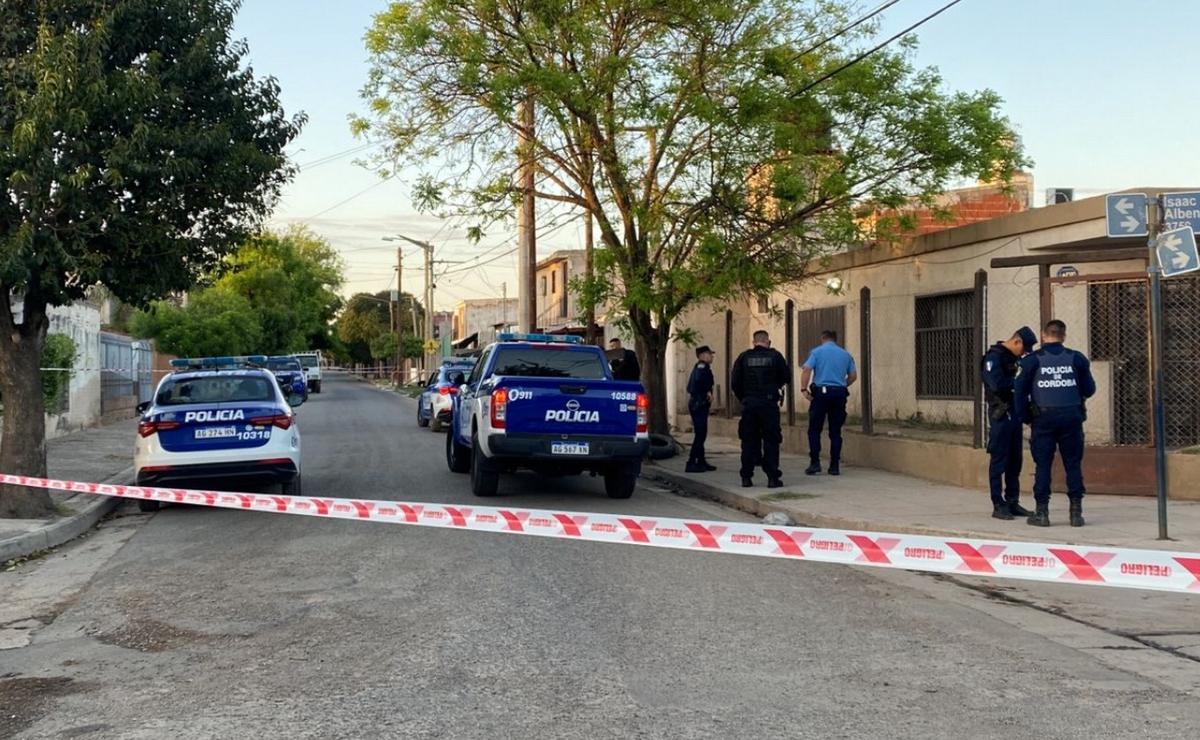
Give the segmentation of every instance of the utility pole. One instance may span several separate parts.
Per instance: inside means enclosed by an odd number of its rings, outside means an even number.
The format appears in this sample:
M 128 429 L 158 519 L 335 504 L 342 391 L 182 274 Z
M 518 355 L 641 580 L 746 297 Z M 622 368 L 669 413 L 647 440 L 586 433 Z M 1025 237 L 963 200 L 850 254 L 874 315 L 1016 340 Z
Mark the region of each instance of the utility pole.
M 392 329 L 396 340 L 396 345 L 394 366 L 395 384 L 400 386 L 404 380 L 402 367 L 403 363 L 403 347 L 401 326 L 402 326 L 399 301 L 402 294 L 402 277 L 403 273 L 402 258 L 402 248 L 396 247 L 396 287 L 394 299 L 391 303 L 393 319 Z
M 433 335 L 433 312 L 434 290 L 435 286 L 433 280 L 433 246 L 429 244 L 424 245 L 425 258 L 424 262 L 425 268 L 425 318 L 422 335 L 424 366 L 423 374 L 428 375 L 433 365 L 433 353 L 429 350 L 428 345 Z
M 507 331 L 508 326 L 507 307 L 507 281 L 502 282 L 502 324 Z
M 531 332 L 536 328 L 537 318 L 535 283 L 537 257 L 534 191 L 535 181 L 534 128 L 535 123 L 533 98 L 527 96 L 520 105 L 519 116 L 521 131 L 518 142 L 518 156 L 520 164 L 520 187 L 522 194 L 521 208 L 518 215 L 518 290 L 519 298 L 518 327 L 521 332 Z
M 586 282 L 590 294 L 594 275 L 594 251 L 593 222 L 591 212 L 587 211 L 584 215 L 585 267 Z M 594 304 L 589 301 L 586 314 L 586 324 L 585 341 L 589 344 L 595 344 L 596 313 Z
M 1162 293 L 1162 271 L 1157 246 L 1159 236 L 1163 229 L 1165 213 L 1162 194 L 1148 201 L 1147 225 L 1149 230 L 1148 243 L 1148 261 L 1151 319 L 1150 358 L 1152 385 L 1152 407 L 1155 451 L 1156 493 L 1158 510 L 1159 540 L 1168 540 L 1167 491 L 1168 487 L 1165 442 L 1166 431 L 1164 401 L 1165 374 L 1163 367 L 1162 349 L 1164 339 Z

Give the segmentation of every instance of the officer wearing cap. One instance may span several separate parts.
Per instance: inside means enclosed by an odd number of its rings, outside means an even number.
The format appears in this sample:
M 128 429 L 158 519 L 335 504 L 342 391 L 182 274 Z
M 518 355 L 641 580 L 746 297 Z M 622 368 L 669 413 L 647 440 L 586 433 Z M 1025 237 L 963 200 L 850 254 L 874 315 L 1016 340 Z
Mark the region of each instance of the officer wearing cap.
M 857 379 L 856 365 L 850 353 L 838 345 L 836 331 L 828 329 L 821 332 L 821 344 L 813 349 L 803 366 L 801 384 L 804 396 L 810 401 L 808 436 L 810 456 L 810 466 L 805 471 L 808 476 L 821 473 L 820 456 L 822 430 L 828 420 L 830 444 L 830 462 L 828 473 L 835 476 L 840 474 L 840 459 L 842 444 L 842 428 L 847 416 L 846 408 L 849 395 L 849 388 Z
M 753 334 L 753 347 L 739 355 L 732 368 L 731 389 L 743 407 L 738 430 L 741 443 L 741 475 L 743 487 L 751 487 L 754 470 L 760 464 L 767 475 L 769 489 L 783 486 L 779 464 L 779 451 L 782 435 L 780 424 L 780 407 L 783 401 L 783 388 L 791 383 L 791 370 L 782 354 L 772 348 L 768 332 L 760 329 Z
M 1023 455 L 1022 425 L 1014 410 L 1014 381 L 1018 372 L 1020 358 L 1033 351 L 1037 336 L 1030 327 L 1024 325 L 1008 340 L 998 342 L 989 349 L 981 360 L 981 375 L 988 407 L 990 429 L 987 450 L 990 456 L 989 479 L 994 519 L 1011 520 L 1017 516 L 1028 517 L 1031 513 L 1019 504 L 1020 486 L 1019 477 L 1022 469 Z
M 711 366 L 715 353 L 705 344 L 696 349 L 697 361 L 692 371 L 687 385 L 689 413 L 693 422 L 694 438 L 685 472 L 694 473 L 710 472 L 717 469 L 707 463 L 704 447 L 708 432 L 709 416 L 712 403 L 715 381 Z
M 1065 347 L 1066 324 L 1059 320 L 1052 320 L 1043 328 L 1041 348 L 1022 359 L 1014 387 L 1015 411 L 1022 422 L 1031 424 L 1031 449 L 1036 467 L 1034 489 L 1036 511 L 1028 519 L 1029 525 L 1046 527 L 1050 526 L 1048 510 L 1052 466 L 1056 449 L 1062 457 L 1066 474 L 1070 526 L 1083 526 L 1082 501 L 1085 491 L 1081 467 L 1084 450 L 1085 401 L 1097 391 L 1095 381 L 1091 373 L 1089 360 L 1080 352 Z

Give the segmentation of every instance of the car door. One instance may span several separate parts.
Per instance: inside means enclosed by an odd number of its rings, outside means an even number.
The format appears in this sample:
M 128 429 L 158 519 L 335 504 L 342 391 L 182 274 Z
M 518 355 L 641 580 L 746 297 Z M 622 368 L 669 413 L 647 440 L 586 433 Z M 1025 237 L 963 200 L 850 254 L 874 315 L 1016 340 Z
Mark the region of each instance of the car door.
M 472 414 L 477 405 L 477 396 L 482 375 L 488 364 L 493 350 L 489 349 L 483 353 L 467 375 L 464 386 L 458 396 L 458 406 L 459 412 L 457 417 L 459 440 L 469 441 L 471 434 Z

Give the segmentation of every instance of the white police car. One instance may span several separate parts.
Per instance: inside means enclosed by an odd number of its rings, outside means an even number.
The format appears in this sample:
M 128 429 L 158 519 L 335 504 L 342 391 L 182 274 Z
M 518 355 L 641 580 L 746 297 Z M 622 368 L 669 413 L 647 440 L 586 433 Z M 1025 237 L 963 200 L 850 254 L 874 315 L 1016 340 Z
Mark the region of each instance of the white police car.
M 134 459 L 137 485 L 164 486 L 201 483 L 219 487 L 228 484 L 236 485 L 281 483 L 283 493 L 296 495 L 301 493 L 301 441 L 294 408 L 304 402 L 299 393 L 286 398 L 266 364 L 266 356 L 190 358 L 171 361 L 174 371 L 161 380 L 153 400 L 139 405 L 140 416 Z M 159 505 L 154 501 L 139 501 L 143 511 L 154 511 Z

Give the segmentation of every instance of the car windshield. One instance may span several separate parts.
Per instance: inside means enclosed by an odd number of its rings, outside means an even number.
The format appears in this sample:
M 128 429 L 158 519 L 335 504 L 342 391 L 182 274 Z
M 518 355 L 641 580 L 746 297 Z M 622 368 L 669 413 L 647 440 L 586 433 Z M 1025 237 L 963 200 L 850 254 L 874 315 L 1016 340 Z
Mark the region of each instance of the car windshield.
M 283 371 L 290 370 L 299 371 L 302 369 L 299 361 L 294 358 L 270 358 L 267 364 L 269 369 L 273 371 Z
M 501 347 L 497 353 L 492 374 L 508 376 L 589 379 L 602 379 L 606 378 L 604 364 L 597 353 L 590 351 L 573 351 L 565 349 L 536 347 L 514 347 Z
M 161 387 L 156 397 L 156 404 L 165 406 L 204 403 L 214 403 L 244 401 L 275 401 L 276 397 L 271 380 L 260 376 L 230 376 L 215 375 L 182 379 L 168 379 Z
M 317 356 L 305 355 L 296 358 L 303 367 L 306 368 L 316 367 L 318 364 Z
M 442 367 L 439 375 L 438 382 L 449 382 L 450 377 L 456 373 L 460 373 L 465 377 L 470 371 L 474 364 L 454 364 Z

